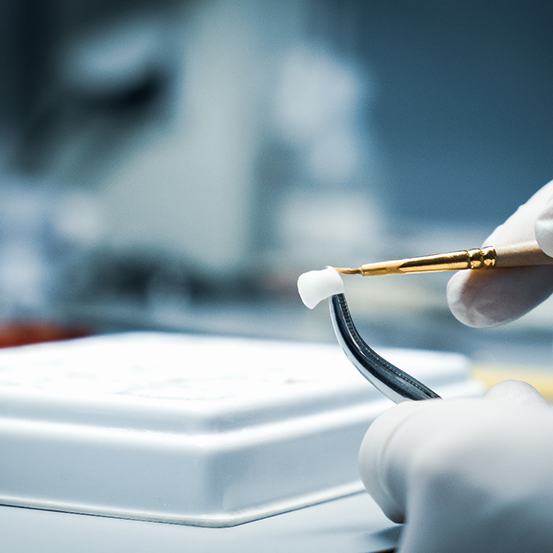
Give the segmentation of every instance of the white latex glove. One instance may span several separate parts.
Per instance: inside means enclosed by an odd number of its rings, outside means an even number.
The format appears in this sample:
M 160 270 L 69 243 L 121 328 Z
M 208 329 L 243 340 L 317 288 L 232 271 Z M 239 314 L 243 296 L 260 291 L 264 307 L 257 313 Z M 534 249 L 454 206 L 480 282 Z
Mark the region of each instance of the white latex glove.
M 553 292 L 553 266 L 507 269 L 500 271 L 481 272 L 475 271 L 461 271 L 452 277 L 448 285 L 448 300 L 451 310 L 457 319 L 470 326 L 480 327 L 497 325 L 517 318 L 534 308 Z M 482 244 L 492 246 L 507 245 L 536 239 L 545 253 L 553 257 L 553 180 L 535 194 L 489 236 Z
M 365 436 L 360 453 L 360 472 L 366 488 L 390 519 L 397 522 L 406 522 L 399 545 L 398 553 L 527 553 L 553 551 L 553 411 L 531 385 L 512 381 L 499 384 L 481 399 L 409 401 L 397 405 L 376 419 Z

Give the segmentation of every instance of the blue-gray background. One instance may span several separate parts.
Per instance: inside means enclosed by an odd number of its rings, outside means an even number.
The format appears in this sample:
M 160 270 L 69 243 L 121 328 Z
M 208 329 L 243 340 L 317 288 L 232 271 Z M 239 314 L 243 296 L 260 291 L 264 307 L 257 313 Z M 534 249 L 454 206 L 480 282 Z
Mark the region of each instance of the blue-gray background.
M 0 317 L 3 322 L 43 320 L 82 325 L 101 331 L 142 326 L 305 339 L 332 339 L 324 309 L 309 314 L 299 305 L 294 288 L 298 272 L 327 264 L 358 263 L 389 256 L 413 255 L 476 245 L 517 206 L 553 176 L 553 3 L 545 1 L 445 1 L 213 0 L 201 2 L 3 1 L 0 7 Z M 352 284 L 348 293 L 362 327 L 381 343 L 474 351 L 481 358 L 526 359 L 530 350 L 540 362 L 551 357 L 550 309 L 547 305 L 508 329 L 493 331 L 464 330 L 446 310 L 445 279 L 441 275 Z

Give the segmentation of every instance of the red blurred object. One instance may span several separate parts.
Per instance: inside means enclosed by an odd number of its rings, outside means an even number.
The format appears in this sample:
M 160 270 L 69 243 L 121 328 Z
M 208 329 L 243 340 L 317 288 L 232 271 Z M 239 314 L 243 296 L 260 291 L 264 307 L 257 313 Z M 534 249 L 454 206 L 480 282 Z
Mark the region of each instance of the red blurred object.
M 46 322 L 14 322 L 0 324 L 0 348 L 19 346 L 44 342 L 63 340 L 82 337 L 90 335 L 90 331 L 84 328 L 72 327 L 66 327 L 54 323 Z

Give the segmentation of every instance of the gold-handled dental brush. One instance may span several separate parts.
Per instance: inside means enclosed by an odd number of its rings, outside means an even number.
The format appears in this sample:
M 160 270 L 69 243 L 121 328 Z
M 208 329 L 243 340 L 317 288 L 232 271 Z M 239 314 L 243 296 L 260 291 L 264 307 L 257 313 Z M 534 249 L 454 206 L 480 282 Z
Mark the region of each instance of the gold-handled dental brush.
M 553 265 L 553 258 L 546 255 L 535 241 L 521 243 L 505 246 L 489 246 L 419 257 L 364 264 L 356 268 L 344 267 L 335 268 L 340 273 L 346 275 L 377 276 L 400 274 L 470 270 L 480 270 L 500 268 L 525 267 L 540 265 Z

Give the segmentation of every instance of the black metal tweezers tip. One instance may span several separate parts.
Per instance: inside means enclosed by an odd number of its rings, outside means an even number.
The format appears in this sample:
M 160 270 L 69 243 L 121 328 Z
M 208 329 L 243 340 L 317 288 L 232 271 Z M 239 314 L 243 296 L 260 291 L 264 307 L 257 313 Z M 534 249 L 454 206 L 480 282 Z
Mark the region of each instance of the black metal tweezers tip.
M 407 373 L 397 367 L 379 355 L 367 345 L 358 332 L 353 322 L 344 293 L 331 296 L 329 303 L 332 322 L 337 339 L 346 355 L 363 376 L 385 395 L 396 402 L 407 400 L 420 400 L 440 398 L 435 392 Z

